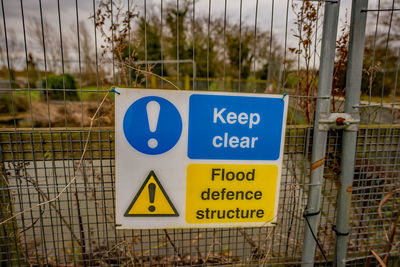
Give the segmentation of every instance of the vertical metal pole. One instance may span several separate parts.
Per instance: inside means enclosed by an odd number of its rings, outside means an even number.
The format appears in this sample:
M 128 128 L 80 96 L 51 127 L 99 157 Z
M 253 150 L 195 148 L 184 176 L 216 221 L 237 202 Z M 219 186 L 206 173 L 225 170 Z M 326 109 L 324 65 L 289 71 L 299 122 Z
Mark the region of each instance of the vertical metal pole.
M 327 139 L 327 132 L 319 130 L 319 115 L 322 113 L 329 113 L 330 109 L 330 100 L 332 84 L 336 43 L 340 2 L 329 1 L 325 2 L 325 6 L 323 28 L 321 47 L 321 57 L 319 71 L 319 78 L 318 89 L 314 127 L 312 153 L 311 176 L 311 182 L 307 206 L 304 215 L 310 224 L 305 225 L 304 239 L 302 257 L 302 267 L 310 267 L 314 266 L 314 262 L 316 243 L 313 235 L 317 233 L 319 218 L 321 190 Z
M 349 46 L 349 55 L 346 78 L 346 90 L 345 113 L 350 113 L 354 118 L 359 118 L 359 112 L 358 107 L 360 100 L 360 96 L 364 47 L 367 12 L 364 11 L 368 8 L 368 0 L 352 0 L 352 7 Z M 356 153 L 357 131 L 352 131 L 346 130 L 343 134 L 341 167 L 340 180 L 340 186 L 338 194 L 338 206 L 336 228 L 336 238 L 334 266 L 345 266 L 345 262 L 348 242 L 349 222 L 349 216 L 355 159 Z

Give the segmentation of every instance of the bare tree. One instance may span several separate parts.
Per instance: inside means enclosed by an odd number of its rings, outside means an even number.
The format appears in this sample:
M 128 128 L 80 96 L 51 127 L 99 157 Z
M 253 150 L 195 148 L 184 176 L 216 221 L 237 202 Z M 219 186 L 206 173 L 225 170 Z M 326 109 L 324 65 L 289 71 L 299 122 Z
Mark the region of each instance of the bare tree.
M 96 84 L 96 65 L 94 49 L 94 43 L 90 43 L 93 38 L 88 29 L 88 25 L 86 21 L 81 20 L 78 28 L 76 24 L 70 24 L 70 32 L 71 36 L 76 36 L 79 38 L 72 38 L 68 39 L 69 45 L 72 51 L 71 55 L 74 61 L 78 62 L 79 65 L 75 64 L 79 72 L 79 75 L 81 86 L 93 85 Z M 77 31 L 79 27 L 79 37 Z M 101 65 L 97 67 L 101 69 Z
M 30 23 L 28 23 L 28 30 L 33 32 L 31 41 L 37 46 L 43 48 L 43 54 L 45 50 L 47 72 L 57 72 L 58 66 L 59 65 L 58 61 L 61 61 L 61 54 L 60 45 L 59 32 L 43 17 L 43 24 L 39 18 L 35 17 L 29 17 Z M 64 55 L 67 55 L 69 53 L 65 53 L 68 49 L 67 42 L 63 42 Z

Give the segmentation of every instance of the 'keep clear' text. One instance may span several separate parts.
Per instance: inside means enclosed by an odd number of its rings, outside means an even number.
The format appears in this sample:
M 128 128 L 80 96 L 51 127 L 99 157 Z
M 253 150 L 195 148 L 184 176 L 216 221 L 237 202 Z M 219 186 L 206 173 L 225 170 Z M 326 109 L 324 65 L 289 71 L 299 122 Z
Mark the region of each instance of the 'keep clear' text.
M 239 124 L 250 129 L 257 126 L 261 120 L 259 113 L 248 113 L 242 112 L 238 114 L 234 112 L 228 112 L 226 108 L 214 108 L 213 113 L 213 123 L 216 124 L 231 124 L 229 125 Z M 212 143 L 215 148 L 250 148 L 255 148 L 257 142 L 259 138 L 256 136 L 239 136 L 231 135 L 227 132 L 225 132 L 221 135 L 217 135 L 212 138 Z

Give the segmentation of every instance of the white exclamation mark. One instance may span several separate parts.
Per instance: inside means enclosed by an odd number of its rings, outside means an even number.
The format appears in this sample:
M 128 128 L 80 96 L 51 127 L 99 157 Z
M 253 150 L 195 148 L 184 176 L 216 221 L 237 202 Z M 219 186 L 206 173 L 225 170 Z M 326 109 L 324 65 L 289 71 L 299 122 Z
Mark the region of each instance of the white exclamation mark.
M 146 108 L 148 120 L 150 132 L 154 133 L 156 131 L 157 127 L 158 119 L 160 110 L 160 106 L 158 102 L 154 101 L 150 101 L 146 106 Z M 158 141 L 154 138 L 150 138 L 148 141 L 148 146 L 151 148 L 156 148 L 158 145 Z

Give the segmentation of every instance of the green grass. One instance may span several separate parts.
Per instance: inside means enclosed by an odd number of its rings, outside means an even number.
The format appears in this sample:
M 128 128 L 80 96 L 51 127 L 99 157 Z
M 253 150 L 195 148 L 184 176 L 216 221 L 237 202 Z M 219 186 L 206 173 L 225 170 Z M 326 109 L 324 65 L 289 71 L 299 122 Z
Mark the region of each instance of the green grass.
M 41 93 L 42 92 L 34 90 L 30 91 L 26 90 L 27 91 L 16 91 L 15 94 L 19 96 L 26 96 L 28 100 L 30 96 L 31 99 L 33 103 L 35 101 L 40 101 L 40 97 Z
M 389 103 L 396 102 L 400 102 L 400 97 L 396 97 L 394 102 L 393 100 L 393 96 L 387 96 L 383 98 L 383 103 Z M 371 102 L 376 103 L 381 103 L 381 96 L 372 96 L 371 98 Z M 367 95 L 361 95 L 360 100 L 363 101 L 369 101 L 369 96 Z
M 89 86 L 87 87 L 83 87 L 82 89 L 82 93 L 81 90 L 79 88 L 77 89 L 78 95 L 81 101 L 97 101 L 97 99 L 101 100 L 102 96 L 101 98 L 102 93 L 98 92 L 97 91 L 97 86 Z M 99 87 L 99 91 L 103 90 L 101 89 L 103 88 Z M 89 92 L 89 91 L 93 91 L 94 92 Z
M 80 101 L 97 101 L 97 100 L 101 101 L 103 97 L 104 92 L 103 94 L 102 90 L 106 90 L 102 88 L 104 87 L 99 87 L 99 92 L 97 92 L 97 86 L 88 86 L 82 88 L 82 93 L 80 88 L 76 89 L 79 100 Z M 42 97 L 43 91 L 37 91 L 33 88 L 30 92 L 27 88 L 27 90 L 21 91 L 16 91 L 15 94 L 24 97 L 28 100 L 30 96 L 32 102 L 42 101 Z M 114 99 L 114 94 L 110 94 L 108 98 Z

